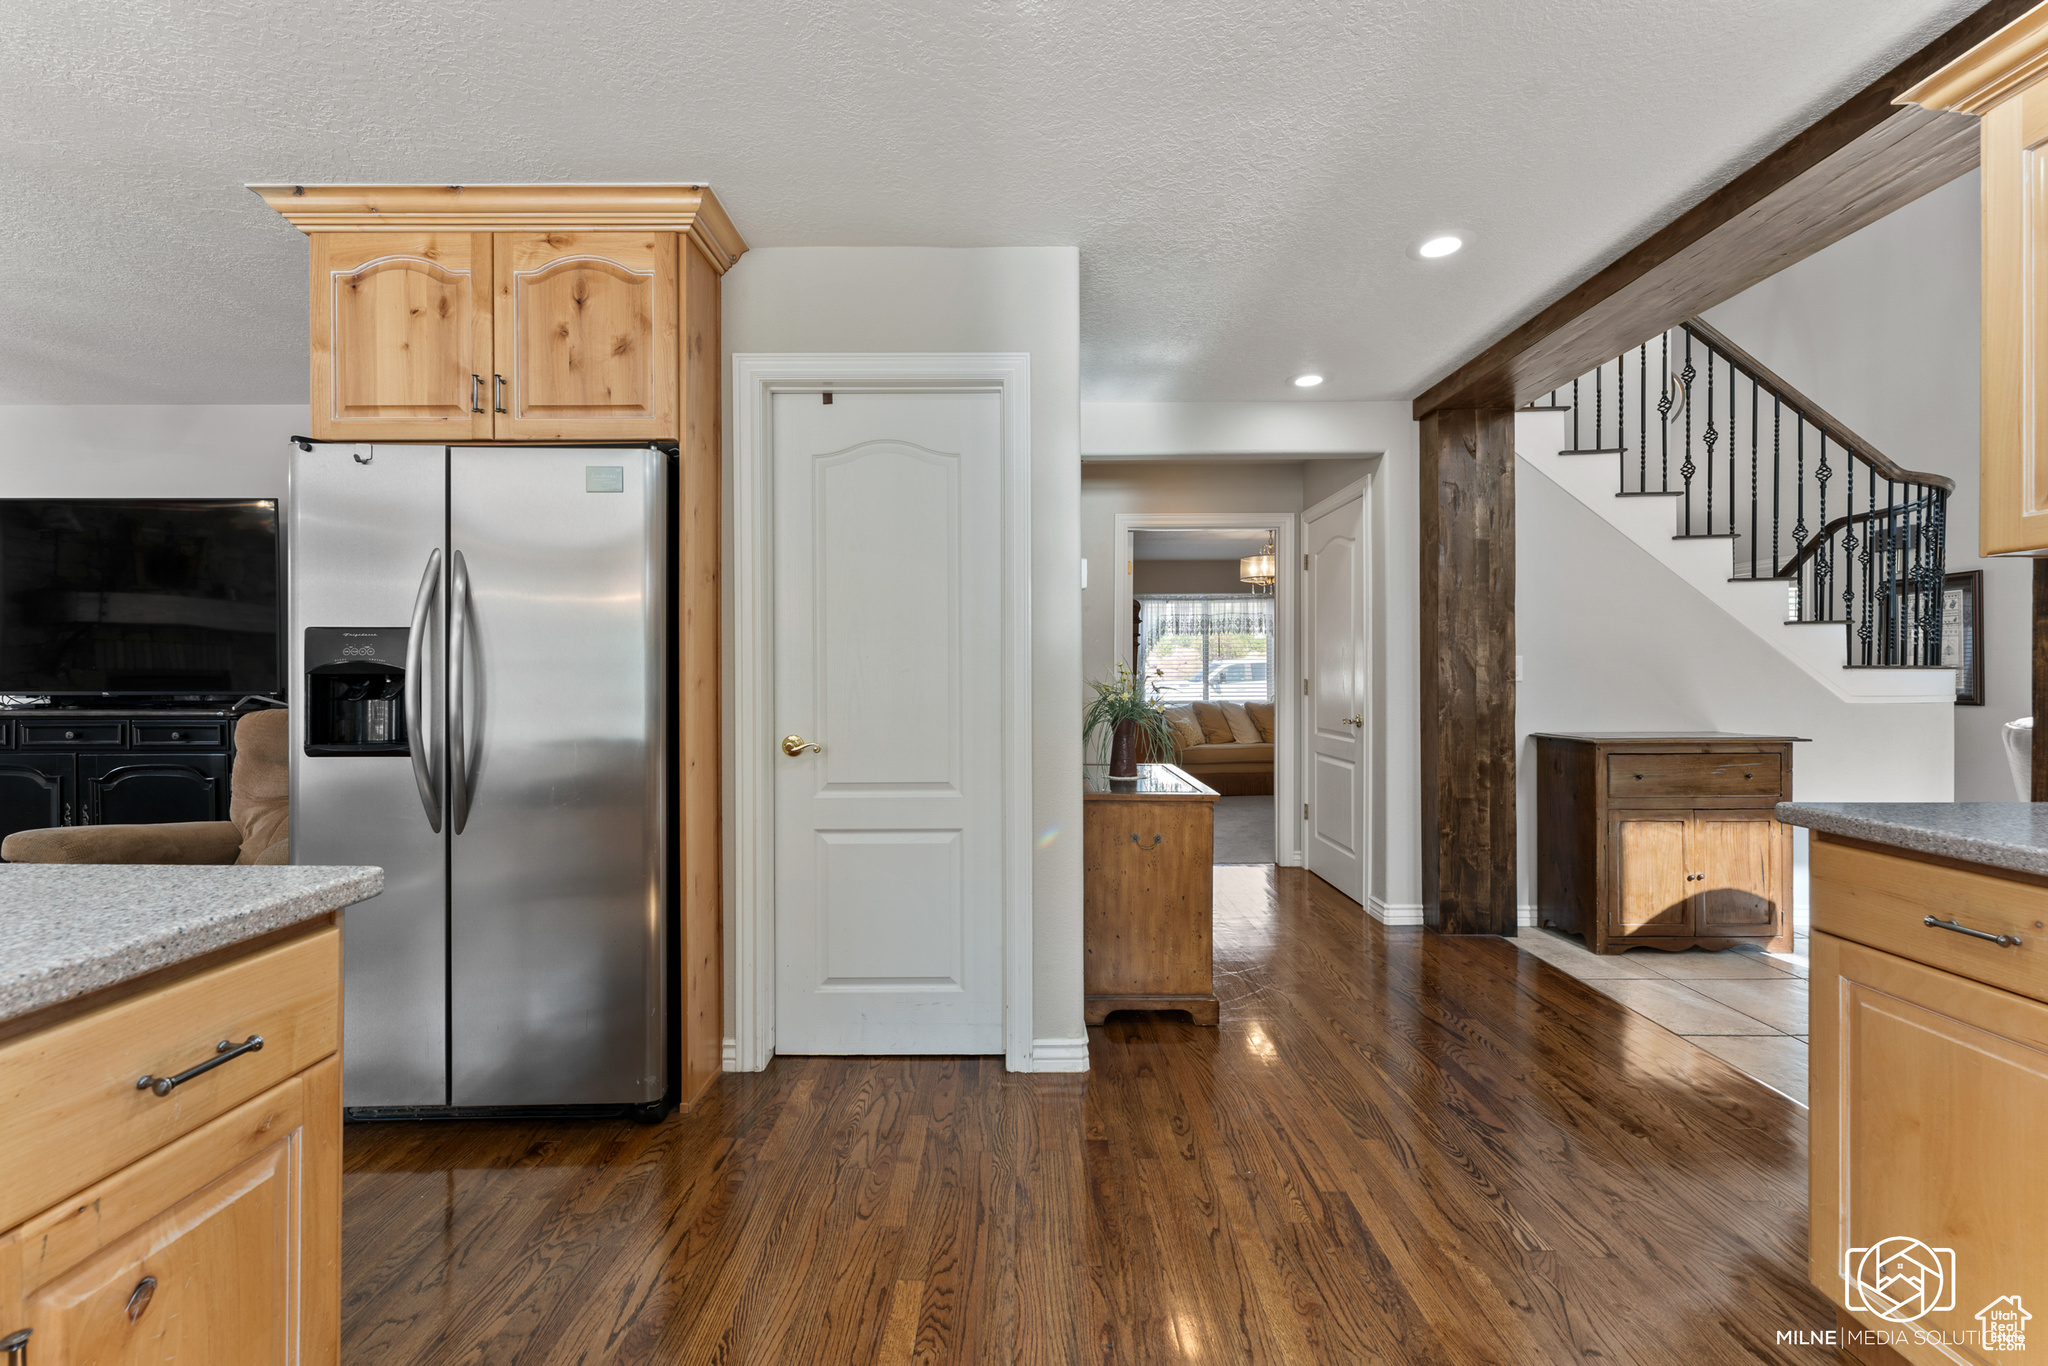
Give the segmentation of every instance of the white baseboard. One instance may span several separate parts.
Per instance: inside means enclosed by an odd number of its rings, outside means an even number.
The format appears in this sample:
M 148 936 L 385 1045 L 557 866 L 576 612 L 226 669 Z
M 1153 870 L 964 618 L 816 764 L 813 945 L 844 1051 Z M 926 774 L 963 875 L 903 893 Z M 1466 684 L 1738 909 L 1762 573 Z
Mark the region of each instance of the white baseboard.
M 1278 860 L 1279 866 L 1296 867 L 1302 867 L 1306 864 L 1303 854 L 1299 851 L 1293 851 L 1286 854 Z
M 1518 907 L 1518 925 L 1522 927 L 1533 927 L 1537 925 L 1537 909 L 1529 904 Z
M 1423 908 L 1419 903 L 1411 905 L 1386 903 L 1376 897 L 1369 897 L 1366 903 L 1369 915 L 1386 926 L 1419 926 L 1423 924 Z
M 1033 1071 L 1053 1073 L 1060 1072 L 1079 1073 L 1089 1071 L 1088 1038 L 1084 1035 L 1079 1037 L 1034 1039 L 1032 1046 Z
M 731 1072 L 738 1070 L 737 1041 L 735 1037 L 725 1036 L 722 1042 L 722 1067 L 724 1071 Z

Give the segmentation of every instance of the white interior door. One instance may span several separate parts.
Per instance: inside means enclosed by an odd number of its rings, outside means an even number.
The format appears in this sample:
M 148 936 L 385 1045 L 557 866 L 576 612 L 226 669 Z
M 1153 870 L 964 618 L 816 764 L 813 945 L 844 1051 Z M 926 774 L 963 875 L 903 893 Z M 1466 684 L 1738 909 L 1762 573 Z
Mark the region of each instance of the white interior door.
M 772 399 L 775 731 L 821 748 L 775 755 L 776 1052 L 786 1054 L 1003 1053 L 1002 658 L 1003 654 L 1001 408 L 997 393 L 889 394 L 781 394 Z
M 1304 792 L 1308 808 L 1304 832 L 1304 866 L 1354 899 L 1363 902 L 1367 759 L 1365 736 L 1365 562 L 1363 493 L 1355 493 L 1317 507 L 1304 520 L 1305 584 L 1303 612 L 1307 677 Z

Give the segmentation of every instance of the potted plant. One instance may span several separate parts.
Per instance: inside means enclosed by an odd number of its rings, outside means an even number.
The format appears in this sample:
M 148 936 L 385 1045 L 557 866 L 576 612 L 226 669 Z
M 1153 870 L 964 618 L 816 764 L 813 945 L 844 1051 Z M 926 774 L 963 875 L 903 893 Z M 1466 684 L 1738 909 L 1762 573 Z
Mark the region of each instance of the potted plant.
M 1098 755 L 1106 745 L 1110 777 L 1134 779 L 1137 775 L 1139 736 L 1142 732 L 1156 761 L 1172 762 L 1178 751 L 1163 705 L 1145 695 L 1144 681 L 1119 661 L 1113 678 L 1088 681 L 1096 696 L 1084 710 L 1084 747 Z

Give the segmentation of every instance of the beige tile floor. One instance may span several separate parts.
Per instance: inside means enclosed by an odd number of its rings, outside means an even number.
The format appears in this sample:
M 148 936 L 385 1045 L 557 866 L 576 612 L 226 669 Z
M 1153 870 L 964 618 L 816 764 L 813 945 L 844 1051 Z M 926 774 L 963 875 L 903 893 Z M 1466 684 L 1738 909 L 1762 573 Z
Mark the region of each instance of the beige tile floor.
M 1579 938 L 1543 928 L 1523 927 L 1515 942 L 1519 948 L 1608 996 L 1804 1106 L 1808 1101 L 1807 1020 L 1808 941 L 1805 933 L 1796 934 L 1791 954 L 1773 954 L 1757 949 L 1663 951 L 1637 948 L 1620 955 L 1594 955 Z

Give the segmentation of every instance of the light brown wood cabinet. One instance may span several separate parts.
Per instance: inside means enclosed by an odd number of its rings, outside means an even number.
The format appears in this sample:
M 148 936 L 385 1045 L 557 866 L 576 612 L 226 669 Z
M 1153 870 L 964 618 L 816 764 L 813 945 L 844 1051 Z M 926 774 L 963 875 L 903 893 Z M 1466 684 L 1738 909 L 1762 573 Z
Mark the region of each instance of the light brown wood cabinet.
M 1582 935 L 1595 952 L 1614 953 L 1638 944 L 1671 949 L 1764 942 L 1777 949 L 1790 947 L 1791 835 L 1772 814 L 1776 802 L 1791 798 L 1791 738 L 1700 733 L 1538 735 L 1538 922 Z
M 678 435 L 678 339 L 677 234 L 672 232 L 364 233 L 317 233 L 311 250 L 313 436 L 339 440 L 431 439 L 537 441 L 675 439 Z
M 311 436 L 325 440 L 564 442 L 717 439 L 718 279 L 746 248 L 707 186 L 264 186 L 257 192 L 310 238 Z
M 1861 845 L 1816 832 L 1810 846 L 1812 877 L 1810 1279 L 1862 1328 L 1888 1331 L 1896 1354 L 1914 1363 L 1998 1362 L 2025 1355 L 1983 1350 L 1979 1312 L 2012 1295 L 2036 1314 L 2048 1296 L 2048 1168 L 2039 1160 L 2038 1136 L 2048 1125 L 2048 945 L 2037 926 L 2048 917 L 2048 883 Z M 1880 1251 L 1935 1259 L 1941 1291 L 1908 1328 L 1942 1335 L 1960 1355 L 1952 1356 L 1871 1310 L 1873 1297 L 1848 1283 L 1845 1269 L 1865 1284 L 1878 1279 L 1873 1249 L 1888 1239 L 1916 1239 L 1928 1253 L 1893 1245 Z M 1926 925 L 1929 914 L 2021 940 L 2003 945 Z
M 219 964 L 171 973 L 97 1006 L 90 998 L 45 1024 L 29 1018 L 0 1042 L 0 1337 L 27 1332 L 25 1359 L 35 1366 L 334 1363 L 339 1353 L 340 1093 L 339 1043 L 340 933 L 329 916 L 324 924 Z M 242 1053 L 163 1095 L 138 1085 L 138 1077 L 172 1075 L 214 1055 L 221 1039 L 243 1043 L 256 1034 L 262 1048 Z
M 1979 546 L 1981 555 L 2048 553 L 2048 346 L 2048 330 L 2048 237 L 2043 234 L 2038 199 L 2041 155 L 2048 141 L 2048 53 L 2048 7 L 2037 7 L 1902 96 L 1900 102 L 1981 117 L 1982 295 Z
M 1084 1012 L 1086 1023 L 1100 1024 L 1115 1010 L 1184 1010 L 1200 1025 L 1216 1025 L 1219 1013 L 1213 985 L 1213 829 L 1216 792 L 1171 764 L 1141 764 L 1138 780 L 1108 779 L 1105 766 L 1089 766 L 1084 787 Z

